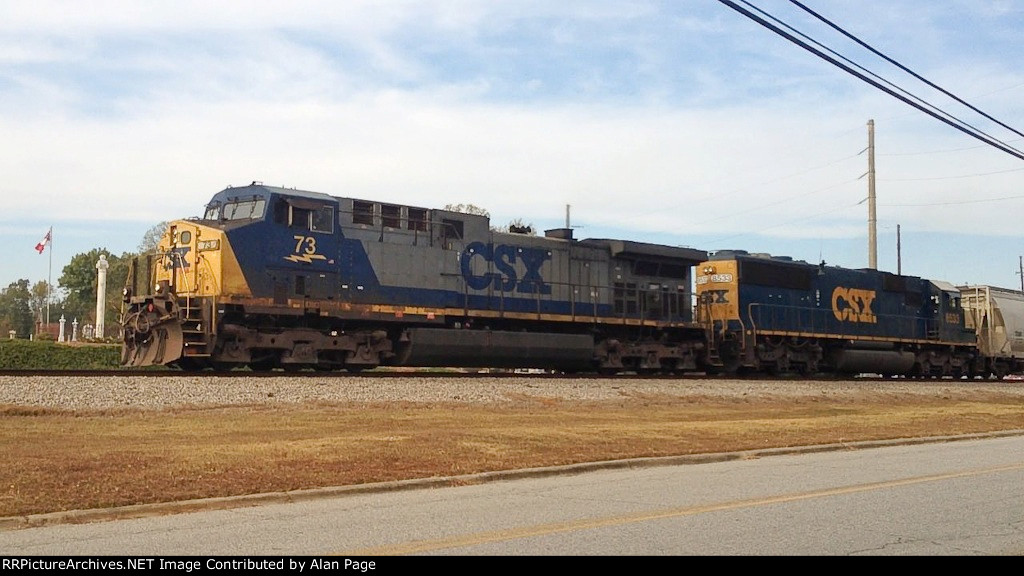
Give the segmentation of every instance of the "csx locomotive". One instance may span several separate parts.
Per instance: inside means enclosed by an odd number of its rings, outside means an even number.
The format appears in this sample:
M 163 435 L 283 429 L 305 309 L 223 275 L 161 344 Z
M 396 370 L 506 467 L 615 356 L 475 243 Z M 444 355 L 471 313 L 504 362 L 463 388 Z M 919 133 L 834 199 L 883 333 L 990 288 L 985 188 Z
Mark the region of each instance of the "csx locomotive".
M 201 218 L 172 221 L 155 252 L 138 258 L 125 287 L 122 363 L 127 366 L 172 365 L 188 370 L 248 367 L 254 370 L 363 370 L 380 366 L 538 368 L 564 372 L 859 373 L 917 376 L 1000 376 L 1024 370 L 1024 311 L 1022 294 L 988 287 L 963 287 L 871 270 L 852 270 L 736 251 L 707 252 L 696 249 L 613 239 L 575 239 L 570 228 L 547 229 L 542 237 L 514 227 L 508 232 L 493 230 L 487 216 L 322 194 L 255 183 L 216 192 Z
M 493 231 L 487 216 L 348 198 L 253 183 L 215 193 L 201 219 L 172 221 L 155 254 L 138 260 L 125 291 L 123 364 L 130 366 L 173 364 L 188 369 L 248 366 L 255 370 L 309 368 L 359 370 L 381 366 L 537 367 L 565 371 L 698 370 L 701 354 L 701 330 L 692 320 L 692 268 L 707 256 L 704 251 L 621 240 L 574 240 L 570 229 L 551 229 L 543 236 Z
M 874 373 L 887 376 L 946 377 L 1004 376 L 1024 370 L 1024 294 L 982 286 L 955 287 L 949 283 L 867 269 L 854 270 L 741 251 L 719 251 L 699 266 L 697 284 L 699 323 L 708 330 L 706 362 L 727 372 L 750 370 L 774 373 Z

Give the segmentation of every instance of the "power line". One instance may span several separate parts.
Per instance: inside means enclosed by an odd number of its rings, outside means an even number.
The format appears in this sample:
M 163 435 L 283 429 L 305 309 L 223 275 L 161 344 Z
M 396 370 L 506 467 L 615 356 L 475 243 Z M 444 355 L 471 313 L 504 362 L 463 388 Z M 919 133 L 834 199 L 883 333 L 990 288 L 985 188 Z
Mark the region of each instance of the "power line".
M 918 203 L 882 204 L 887 207 L 918 207 L 939 206 L 958 205 L 994 202 L 1024 198 L 1024 195 L 1017 195 L 1013 196 L 1009 196 L 996 198 L 978 199 L 960 201 L 940 202 Z
M 832 57 L 818 50 L 746 9 L 739 6 L 731 0 L 718 0 L 722 3 L 795 44 L 852 75 L 907 104 L 968 135 L 1007 153 L 1019 159 L 1024 160 L 1024 153 L 996 139 L 968 126 L 960 120 L 954 121 L 944 117 L 949 115 L 945 113 L 939 114 L 885 86 Z
M 828 161 L 822 164 L 796 172 L 790 173 L 766 180 L 750 184 L 712 195 L 706 195 L 700 198 L 688 201 L 687 206 L 691 207 L 709 202 L 720 202 L 724 198 L 729 197 L 749 189 L 762 187 L 800 176 L 832 166 L 849 160 L 858 157 L 863 151 L 833 160 Z M 610 222 L 620 222 L 639 218 L 653 214 L 664 212 L 665 206 L 658 208 L 659 209 L 626 215 L 620 215 L 613 219 L 589 221 L 590 226 L 606 224 Z M 830 189 L 848 183 L 844 182 L 829 187 L 800 195 L 801 196 Z
M 762 210 L 766 208 L 783 204 L 791 201 L 797 199 L 827 191 L 856 182 L 858 180 L 851 180 L 800 193 L 782 198 L 776 201 L 753 206 L 745 210 L 740 210 L 732 211 L 725 215 L 715 218 L 702 218 L 702 223 L 708 223 L 728 218 L 732 218 L 738 215 Z
M 974 126 L 926 101 L 905 89 L 871 71 L 803 33 L 760 8 L 752 5 L 746 0 L 740 0 L 749 7 L 801 37 L 878 80 L 934 111 L 952 120 L 970 128 L 994 140 L 998 140 Z
M 768 230 L 790 225 L 836 212 L 842 210 L 847 210 L 858 205 L 864 201 L 859 203 L 850 205 L 837 205 L 832 209 L 804 216 L 791 220 L 783 222 L 779 222 L 770 226 L 763 227 L 757 230 L 749 230 L 735 234 L 713 238 L 707 243 L 719 243 L 725 240 L 746 236 L 753 234 L 760 234 Z
M 985 147 L 983 145 L 974 146 L 955 148 L 934 150 L 930 150 L 914 152 L 901 152 L 878 154 L 881 156 L 912 156 L 936 154 L 943 153 L 958 152 L 970 150 L 974 150 Z M 1010 142 L 1016 142 L 1023 139 L 1018 138 L 1007 141 Z
M 1024 136 L 1024 134 L 1017 130 L 996 119 L 943 88 L 933 83 L 900 63 L 880 52 L 874 48 L 806 6 L 797 0 L 790 0 L 791 2 L 821 21 L 868 50 L 916 78 L 931 87 L 936 89 L 986 118 L 1015 133 L 1020 136 Z
M 914 181 L 945 180 L 970 178 L 1014 172 L 1018 172 L 1024 170 L 1024 168 L 1020 168 L 1016 169 L 1012 169 L 992 172 L 961 175 L 935 177 L 919 178 L 884 178 L 884 181 L 889 182 Z

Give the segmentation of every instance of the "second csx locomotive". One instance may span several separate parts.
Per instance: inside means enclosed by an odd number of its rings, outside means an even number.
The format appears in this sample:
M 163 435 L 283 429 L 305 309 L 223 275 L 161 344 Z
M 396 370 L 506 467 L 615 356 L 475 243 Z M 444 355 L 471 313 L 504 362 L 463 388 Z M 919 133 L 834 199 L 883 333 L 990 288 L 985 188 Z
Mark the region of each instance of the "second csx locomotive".
M 547 230 L 543 236 L 493 230 L 487 216 L 321 194 L 255 183 L 215 193 L 202 218 L 173 221 L 155 253 L 139 258 L 125 294 L 123 365 L 169 364 L 186 369 L 215 368 L 359 370 L 381 366 L 536 368 L 572 372 L 863 373 L 925 377 L 999 377 L 1024 371 L 1024 293 L 983 286 L 962 286 L 873 270 L 854 270 L 741 251 L 714 252 L 624 240 L 574 238 L 570 228 Z
M 884 375 L 947 376 L 979 375 L 989 368 L 977 353 L 975 332 L 966 327 L 960 291 L 950 284 L 871 270 L 854 270 L 749 254 L 744 251 L 720 251 L 702 265 L 696 288 L 703 304 L 699 309 L 702 323 L 709 329 L 708 357 L 730 372 L 745 369 L 812 374 L 820 371 L 847 373 L 879 373 Z

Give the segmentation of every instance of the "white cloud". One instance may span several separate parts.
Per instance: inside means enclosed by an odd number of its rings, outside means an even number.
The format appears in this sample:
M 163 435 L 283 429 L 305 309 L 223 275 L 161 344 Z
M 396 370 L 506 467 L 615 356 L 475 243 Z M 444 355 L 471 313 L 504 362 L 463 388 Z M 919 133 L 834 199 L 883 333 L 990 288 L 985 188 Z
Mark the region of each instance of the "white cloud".
M 971 226 L 990 234 L 1018 235 L 1019 183 L 1019 161 L 955 131 L 818 59 L 717 3 L 517 2 L 107 2 L 71 9 L 66 2 L 8 3 L 0 20 L 0 167 L 5 210 L 0 222 L 20 222 L 46 205 L 46 218 L 131 223 L 142 228 L 170 218 L 197 214 L 214 191 L 254 180 L 330 193 L 428 206 L 466 202 L 487 208 L 498 223 L 518 217 L 542 226 L 561 226 L 566 203 L 587 235 L 611 232 L 676 244 L 770 242 L 776 239 L 854 239 L 865 234 L 866 158 L 866 121 L 877 120 L 879 225 L 917 231 L 961 231 Z M 989 12 L 958 8 L 985 26 L 985 35 L 955 28 L 950 8 L 921 2 L 850 7 L 847 3 L 824 2 L 820 11 L 998 118 L 1017 118 L 1024 79 L 1005 43 L 1018 32 L 1020 15 L 992 2 Z M 964 199 L 1005 199 L 963 204 Z

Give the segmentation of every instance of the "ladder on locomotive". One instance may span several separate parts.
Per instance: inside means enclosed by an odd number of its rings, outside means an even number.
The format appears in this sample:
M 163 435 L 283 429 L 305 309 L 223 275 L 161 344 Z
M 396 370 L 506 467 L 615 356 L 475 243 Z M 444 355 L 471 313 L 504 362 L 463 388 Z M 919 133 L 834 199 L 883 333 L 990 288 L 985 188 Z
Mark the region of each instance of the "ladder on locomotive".
M 183 345 L 183 357 L 192 358 L 210 358 L 209 348 L 212 323 L 212 305 L 204 306 L 204 300 L 188 297 L 179 300 L 179 312 L 182 325 Z
M 183 345 L 182 356 L 188 358 L 210 358 L 212 349 L 212 340 L 216 332 L 216 319 L 215 315 L 216 301 L 215 297 L 199 298 L 188 295 L 183 298 L 179 298 L 179 317 L 182 325 Z M 190 279 L 197 287 L 203 283 L 204 279 L 215 283 L 217 277 L 209 261 L 204 258 L 198 257 L 195 263 L 195 277 L 191 279 L 186 275 L 182 278 L 186 286 L 186 294 L 192 294 L 193 290 L 189 283 Z

